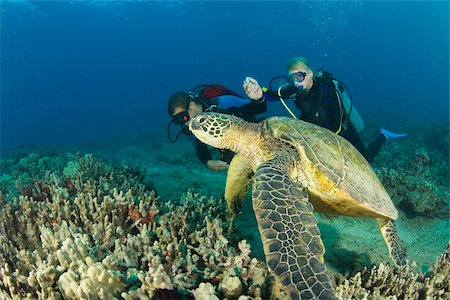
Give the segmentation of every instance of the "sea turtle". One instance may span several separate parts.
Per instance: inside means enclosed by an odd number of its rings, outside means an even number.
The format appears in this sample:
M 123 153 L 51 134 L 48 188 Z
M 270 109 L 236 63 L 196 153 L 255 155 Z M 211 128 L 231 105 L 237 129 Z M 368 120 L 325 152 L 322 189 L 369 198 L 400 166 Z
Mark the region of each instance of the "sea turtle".
M 323 256 L 325 252 L 313 210 L 333 214 L 358 217 L 376 218 L 382 235 L 387 245 L 391 257 L 397 266 L 405 265 L 405 251 L 393 222 L 398 216 L 395 206 L 368 162 L 348 141 L 326 129 L 313 124 L 286 117 L 271 117 L 259 123 L 249 123 L 235 116 L 216 113 L 201 113 L 190 120 L 189 127 L 192 133 L 203 142 L 219 149 L 227 148 L 237 153 L 230 164 L 227 179 L 225 195 L 229 209 L 234 212 L 239 208 L 253 178 L 252 203 L 262 240 L 267 263 L 281 284 L 288 299 L 334 299 L 333 287 L 327 274 Z

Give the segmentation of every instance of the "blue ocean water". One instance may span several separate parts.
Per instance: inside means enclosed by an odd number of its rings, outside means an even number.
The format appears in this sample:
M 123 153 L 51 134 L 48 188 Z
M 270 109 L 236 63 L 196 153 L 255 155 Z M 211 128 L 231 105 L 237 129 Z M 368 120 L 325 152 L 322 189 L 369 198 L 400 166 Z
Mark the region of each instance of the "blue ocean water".
M 155 129 L 164 129 L 168 124 L 167 99 L 172 92 L 191 88 L 200 83 L 222 83 L 240 92 L 243 77 L 251 75 L 265 85 L 273 76 L 285 73 L 285 63 L 294 56 L 307 56 L 315 68 L 323 67 L 345 82 L 351 89 L 358 109 L 365 118 L 376 118 L 380 123 L 385 118 L 426 122 L 449 121 L 449 1 L 342 1 L 330 2 L 296 1 L 88 1 L 9 1 L 1 0 L 1 151 L 32 144 L 75 145 L 93 140 L 140 133 Z
M 306 56 L 314 69 L 325 68 L 350 87 L 356 107 L 368 126 L 361 136 L 369 142 L 382 126 L 396 132 L 407 132 L 410 136 L 386 142 L 372 166 L 398 210 L 399 218 L 395 221 L 408 260 L 417 264 L 417 271 L 427 272 L 447 247 L 450 235 L 449 148 L 449 1 L 85 1 L 38 1 L 0 0 L 1 49 L 0 62 L 0 220 L 0 238 L 12 241 L 0 254 L 0 260 L 22 270 L 3 273 L 3 281 L 15 283 L 0 285 L 0 293 L 45 296 L 47 292 L 68 293 L 72 290 L 60 284 L 65 278 L 47 270 L 63 270 L 54 259 L 65 246 L 61 214 L 70 224 L 72 238 L 85 233 L 95 240 L 88 248 L 81 239 L 76 240 L 78 249 L 87 248 L 90 257 L 100 262 L 107 256 L 117 259 L 108 269 L 121 275 L 121 292 L 132 293 L 147 285 L 136 278 L 137 270 L 151 274 L 153 267 L 148 261 L 160 260 L 174 283 L 181 278 L 196 288 L 204 278 L 194 274 L 209 273 L 211 283 L 224 282 L 224 272 L 197 271 L 210 264 L 200 259 L 195 269 L 180 267 L 180 253 L 188 261 L 195 257 L 211 258 L 201 240 L 220 241 L 229 258 L 241 240 L 249 241 L 252 256 L 264 262 L 265 256 L 251 197 L 244 199 L 242 213 L 236 217 L 233 235 L 223 234 L 230 223 L 223 198 L 227 173 L 210 171 L 196 158 L 189 139 L 183 136 L 177 143 L 169 143 L 165 131 L 168 124 L 167 101 L 172 92 L 190 89 L 201 83 L 221 83 L 243 94 L 241 80 L 250 75 L 266 86 L 273 77 L 284 73 L 286 64 L 293 56 Z M 366 266 L 392 263 L 375 222 L 369 218 L 336 217 L 315 212 L 326 253 L 324 258 L 330 276 L 342 279 Z M 436 288 L 435 293 L 448 292 L 448 285 L 440 290 L 441 274 L 430 272 L 436 281 L 421 278 Z M 120 227 L 109 240 L 107 231 L 100 242 L 101 226 L 108 230 L 108 219 Z M 289 115 L 280 104 L 269 103 L 269 115 Z M 51 282 L 35 279 L 44 265 Z M 392 285 L 392 296 L 404 297 L 390 279 L 381 284 Z M 448 260 L 442 260 L 440 270 L 448 280 Z M 193 291 L 177 281 L 175 288 L 186 294 Z M 138 241 L 136 230 L 142 227 L 151 226 Z M 214 220 L 215 239 L 208 232 L 209 220 Z M 347 163 L 343 178 L 354 171 L 352 163 Z M 425 295 L 416 277 L 413 281 L 418 294 Z M 51 230 L 57 242 L 48 244 Z M 213 255 L 226 259 L 216 248 Z M 199 246 L 184 245 L 188 239 Z M 65 213 L 58 214 L 58 202 Z M 156 194 L 143 197 L 152 189 Z M 253 272 L 239 272 L 241 277 Z

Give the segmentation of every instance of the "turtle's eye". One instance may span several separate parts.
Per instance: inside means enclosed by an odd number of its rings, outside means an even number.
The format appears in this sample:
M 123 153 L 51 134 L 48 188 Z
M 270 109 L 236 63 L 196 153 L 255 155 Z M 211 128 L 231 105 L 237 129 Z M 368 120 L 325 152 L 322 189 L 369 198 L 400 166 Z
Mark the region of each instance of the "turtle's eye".
M 206 122 L 206 117 L 203 116 L 198 119 L 198 123 L 201 124 Z

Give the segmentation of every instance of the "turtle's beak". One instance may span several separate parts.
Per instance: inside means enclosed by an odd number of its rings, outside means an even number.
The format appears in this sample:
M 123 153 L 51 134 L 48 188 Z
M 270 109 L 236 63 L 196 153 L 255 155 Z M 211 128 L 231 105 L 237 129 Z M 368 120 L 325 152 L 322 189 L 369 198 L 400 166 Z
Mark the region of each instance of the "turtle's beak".
M 208 115 L 203 113 L 195 116 L 190 120 L 189 124 L 189 128 L 192 133 L 201 141 L 210 145 L 211 145 L 211 135 L 208 131 L 209 126 L 208 128 L 209 120 Z
M 194 130 L 198 130 L 202 129 L 206 131 L 205 129 L 205 125 L 208 123 L 209 117 L 208 119 L 208 114 L 202 113 L 193 117 L 189 123 L 189 128 L 191 131 Z
M 200 127 L 198 123 L 196 121 L 195 123 L 195 118 L 192 118 L 189 123 L 189 128 L 192 133 L 195 129 L 196 130 L 200 129 Z

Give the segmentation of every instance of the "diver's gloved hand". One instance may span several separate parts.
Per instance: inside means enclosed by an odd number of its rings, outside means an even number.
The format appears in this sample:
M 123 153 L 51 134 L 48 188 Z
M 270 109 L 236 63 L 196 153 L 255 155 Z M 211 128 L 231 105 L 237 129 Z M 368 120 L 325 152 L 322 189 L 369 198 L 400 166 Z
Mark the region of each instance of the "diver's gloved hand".
M 216 171 L 218 172 L 223 171 L 228 169 L 229 165 L 228 163 L 220 160 L 208 160 L 206 166 L 211 170 Z
M 253 78 L 249 77 L 246 77 L 243 83 L 243 88 L 246 94 L 251 100 L 258 101 L 263 101 L 263 92 L 260 86 L 257 81 Z
M 394 133 L 387 130 L 388 129 L 381 128 L 380 131 L 380 133 L 386 137 L 386 140 L 394 140 L 403 137 L 408 136 L 408 134 L 398 133 Z

